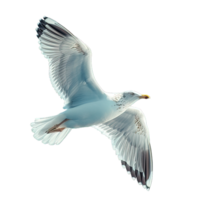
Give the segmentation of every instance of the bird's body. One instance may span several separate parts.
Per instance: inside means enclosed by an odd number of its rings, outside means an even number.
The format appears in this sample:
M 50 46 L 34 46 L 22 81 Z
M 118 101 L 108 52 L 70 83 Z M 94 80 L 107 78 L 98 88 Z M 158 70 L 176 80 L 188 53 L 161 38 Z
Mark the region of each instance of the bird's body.
M 106 95 L 101 99 L 96 101 L 94 101 L 70 108 L 63 112 L 58 116 L 60 116 L 59 120 L 63 121 L 64 119 L 68 119 L 68 120 L 59 126 L 62 127 L 64 126 L 70 128 L 75 128 L 88 127 L 104 123 L 113 119 L 120 115 L 127 110 L 129 106 L 128 103 L 123 95 L 123 93 L 117 93 L 112 96 Z
M 66 127 L 73 128 L 87 127 L 103 123 L 112 119 L 116 117 L 120 114 L 118 110 L 116 109 L 115 102 L 108 98 L 102 98 L 104 99 L 93 102 L 88 103 L 72 108 L 69 109 L 65 111 L 66 115 L 66 118 L 71 120 L 66 122 Z M 73 119 L 73 123 L 69 122 Z
M 89 127 L 95 125 L 101 124 L 111 120 L 115 118 L 124 112 L 128 107 L 123 100 L 123 95 L 121 94 L 117 94 L 112 97 L 108 96 L 106 96 L 100 100 L 92 102 L 87 103 L 76 107 L 70 108 L 63 112 L 62 119 L 69 119 L 68 121 L 64 123 L 66 127 L 70 128 L 74 128 Z M 120 96 L 121 98 L 118 97 Z
M 45 144 L 60 144 L 73 128 L 93 127 L 100 131 L 111 139 L 112 145 L 122 164 L 131 175 L 132 179 L 137 179 L 138 183 L 143 185 L 147 190 L 151 186 L 153 174 L 153 162 L 149 134 L 145 118 L 142 112 L 135 108 L 130 108 L 137 100 L 149 98 L 148 95 L 143 95 L 132 92 L 125 92 L 112 95 L 104 92 L 99 86 L 95 80 L 92 70 L 91 63 L 91 52 L 88 46 L 86 45 L 63 26 L 50 18 L 44 17 L 38 25 L 37 31 L 39 40 L 40 48 L 45 57 L 48 59 L 50 68 L 49 73 L 51 82 L 55 90 L 64 101 L 64 107 L 65 111 L 54 116 L 36 119 L 31 125 L 34 136 L 37 140 L 41 140 Z

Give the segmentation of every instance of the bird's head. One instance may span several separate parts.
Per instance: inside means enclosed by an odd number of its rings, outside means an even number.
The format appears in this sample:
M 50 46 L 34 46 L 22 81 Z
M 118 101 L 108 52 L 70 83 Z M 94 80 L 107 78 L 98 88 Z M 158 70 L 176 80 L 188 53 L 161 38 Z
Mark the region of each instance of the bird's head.
M 141 99 L 146 99 L 151 98 L 147 95 L 142 95 L 138 93 L 130 91 L 131 92 L 125 92 L 123 93 L 123 97 L 126 103 L 126 105 L 130 106 L 137 101 Z

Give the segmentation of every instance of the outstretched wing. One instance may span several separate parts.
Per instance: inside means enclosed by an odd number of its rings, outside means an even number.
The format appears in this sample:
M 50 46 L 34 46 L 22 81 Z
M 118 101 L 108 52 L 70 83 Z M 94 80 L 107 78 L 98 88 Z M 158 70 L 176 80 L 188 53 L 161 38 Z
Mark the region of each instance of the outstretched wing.
M 153 175 L 153 161 L 149 134 L 146 122 L 144 116 L 140 110 L 136 109 L 129 109 L 119 116 L 103 124 L 98 125 L 94 127 L 110 138 L 112 142 L 112 145 L 122 164 L 131 175 L 133 179 L 137 179 L 138 183 L 143 185 L 146 189 L 150 189 L 152 181 Z
M 91 52 L 89 48 L 75 36 L 69 31 L 64 27 L 52 19 L 44 16 L 44 21 L 42 18 L 36 30 L 38 34 L 37 36 L 39 39 L 40 49 L 44 55 L 49 61 L 50 70 L 49 70 L 51 82 L 54 88 L 61 98 L 65 100 L 65 108 L 74 107 L 89 102 L 98 100 L 105 97 L 105 93 L 99 87 L 94 78 L 91 65 Z

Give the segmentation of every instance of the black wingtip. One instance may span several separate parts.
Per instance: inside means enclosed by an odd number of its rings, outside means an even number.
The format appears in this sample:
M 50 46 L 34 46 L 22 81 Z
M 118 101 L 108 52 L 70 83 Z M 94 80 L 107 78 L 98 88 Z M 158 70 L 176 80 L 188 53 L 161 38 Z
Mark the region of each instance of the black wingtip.
M 38 29 L 36 29 L 37 35 L 38 33 L 37 37 L 39 38 L 43 33 L 43 31 L 47 29 L 50 33 L 52 31 L 48 30 L 48 26 L 55 30 L 57 32 L 64 36 L 66 36 L 72 34 L 63 29 L 58 26 L 55 25 L 55 24 L 44 21 L 49 17 L 44 16 L 43 19 L 40 19 L 38 24 L 36 25 L 38 25 Z
M 121 164 L 124 165 L 127 171 L 130 172 L 131 176 L 137 180 L 139 184 L 143 185 L 147 190 L 150 190 L 150 187 L 147 186 L 145 179 L 142 172 L 140 172 L 137 170 L 133 170 L 131 166 L 128 165 L 125 161 L 121 160 Z
M 45 29 L 45 25 L 48 24 L 44 21 L 48 18 L 48 16 L 44 16 L 46 17 L 41 18 L 38 20 L 38 24 L 36 26 L 34 32 L 35 30 L 35 35 L 34 35 L 37 40 L 42 34 Z

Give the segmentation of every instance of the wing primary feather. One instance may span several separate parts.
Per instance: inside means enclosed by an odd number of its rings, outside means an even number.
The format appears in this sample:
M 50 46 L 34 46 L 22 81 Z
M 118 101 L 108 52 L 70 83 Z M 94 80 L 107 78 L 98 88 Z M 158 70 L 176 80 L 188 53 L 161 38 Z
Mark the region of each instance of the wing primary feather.
M 62 37 L 67 35 L 68 34 L 61 33 L 57 31 L 55 30 L 57 29 L 52 28 L 52 26 L 47 24 L 45 27 L 52 32 L 53 32 L 59 36 L 61 36 Z

